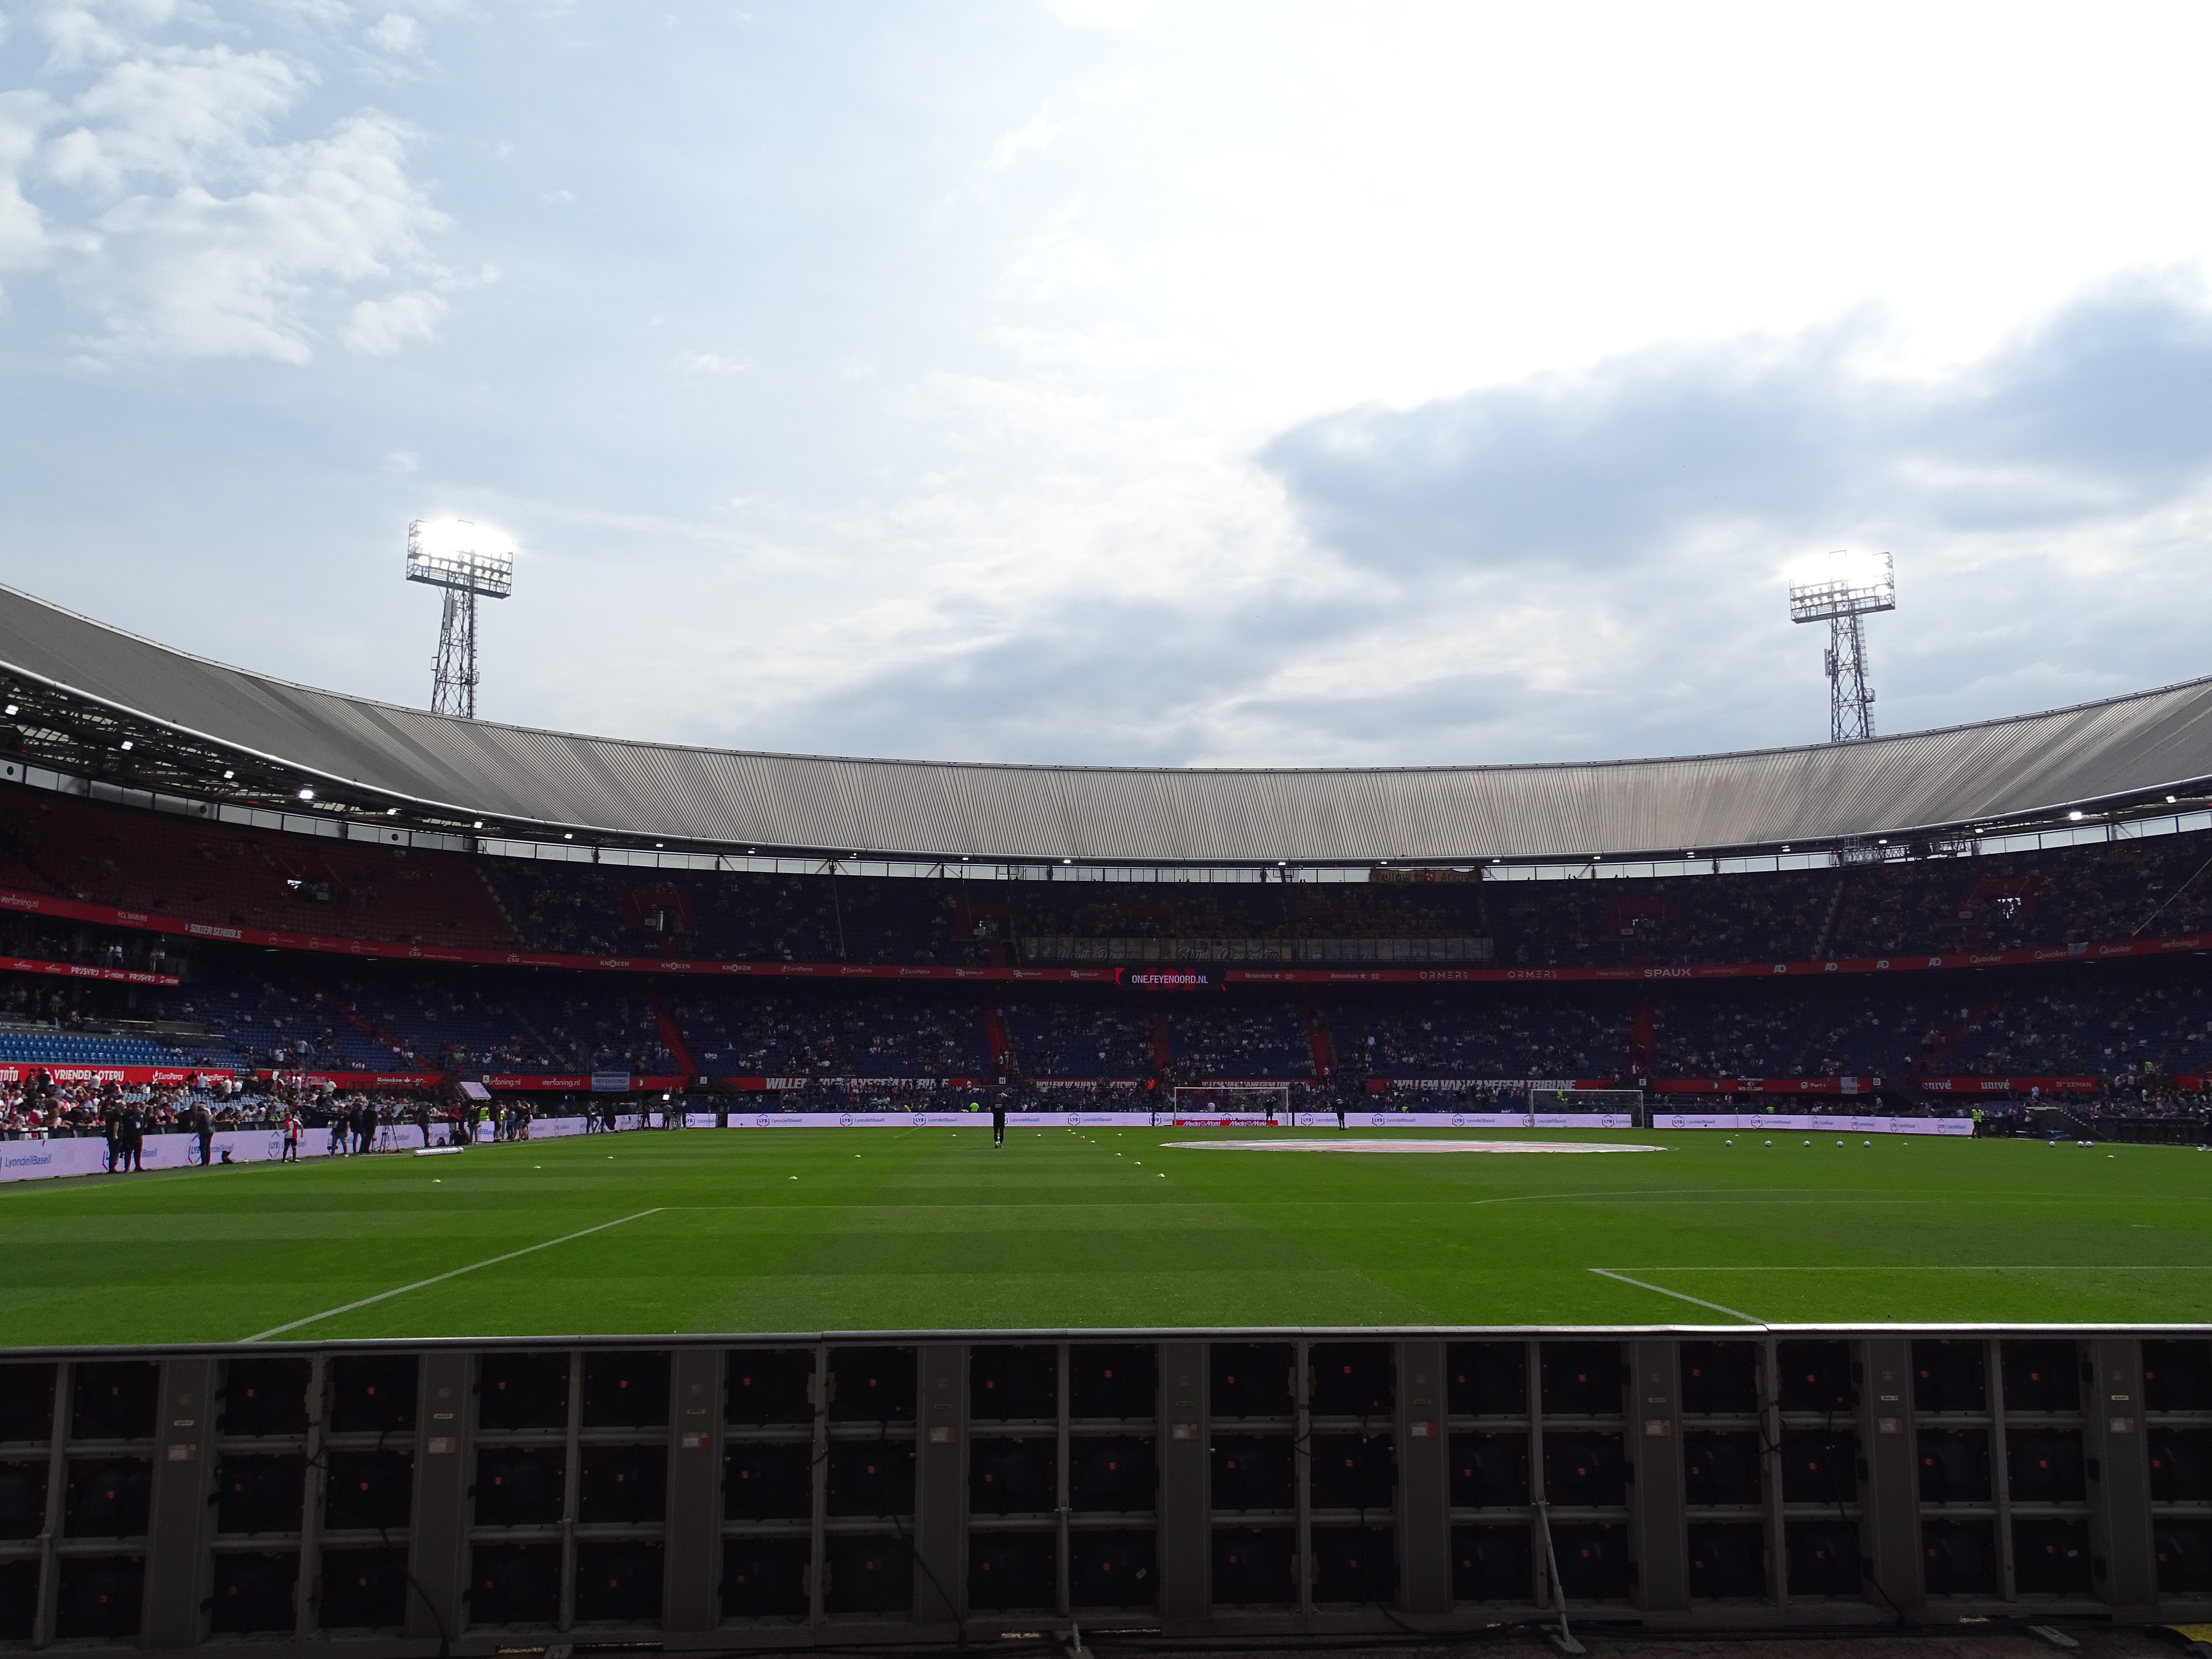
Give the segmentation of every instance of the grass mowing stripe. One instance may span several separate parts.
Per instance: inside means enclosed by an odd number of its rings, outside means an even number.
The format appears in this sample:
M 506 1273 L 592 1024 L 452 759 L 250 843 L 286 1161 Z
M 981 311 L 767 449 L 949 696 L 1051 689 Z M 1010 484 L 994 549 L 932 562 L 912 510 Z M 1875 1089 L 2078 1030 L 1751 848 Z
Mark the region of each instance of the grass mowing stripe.
M 515 1250 L 283 1324 L 244 1339 L 247 1342 L 256 1342 L 495 1265 L 607 1230 L 661 1211 L 662 1206 L 655 1207 Z
M 1715 1303 L 1670 1290 L 1607 1269 L 1592 1267 L 1589 1271 L 1601 1276 L 1717 1311 L 1751 1324 L 1764 1327 L 1766 1322 L 1753 1316 Z

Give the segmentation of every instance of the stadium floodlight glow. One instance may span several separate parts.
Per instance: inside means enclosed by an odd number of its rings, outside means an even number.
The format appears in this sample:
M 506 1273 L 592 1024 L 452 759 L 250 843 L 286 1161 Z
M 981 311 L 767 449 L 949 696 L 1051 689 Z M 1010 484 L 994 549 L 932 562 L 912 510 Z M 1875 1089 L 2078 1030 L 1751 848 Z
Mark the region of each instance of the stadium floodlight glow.
M 4 714 L 9 716 L 15 716 L 19 712 L 18 705 L 13 702 L 5 704 Z
M 120 750 L 128 751 L 131 750 L 133 747 L 132 740 L 124 738 L 119 744 Z
M 2079 810 L 2070 810 L 2067 815 L 2069 821 L 2081 821 L 2084 816 L 2083 812 Z
M 314 792 L 312 788 L 302 787 L 297 793 L 297 798 L 303 801 L 311 801 L 315 798 Z
M 475 719 L 478 684 L 477 610 L 478 599 L 504 599 L 512 593 L 514 551 L 510 541 L 464 520 L 414 520 L 409 526 L 405 579 L 443 589 L 444 599 L 439 647 L 434 667 L 433 712 Z
M 1793 623 L 1827 622 L 1831 638 L 1823 659 L 1831 690 L 1831 742 L 1864 740 L 1874 737 L 1871 707 L 1876 697 L 1866 682 L 1866 654 L 1863 617 L 1897 608 L 1893 556 L 1888 552 L 1868 556 L 1838 550 L 1790 580 L 1788 594 Z

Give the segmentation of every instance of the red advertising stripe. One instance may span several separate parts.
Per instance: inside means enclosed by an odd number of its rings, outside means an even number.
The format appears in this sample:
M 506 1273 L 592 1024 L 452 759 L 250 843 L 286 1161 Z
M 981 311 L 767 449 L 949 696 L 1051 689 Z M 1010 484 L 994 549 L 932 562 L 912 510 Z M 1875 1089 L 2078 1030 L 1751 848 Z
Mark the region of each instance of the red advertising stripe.
M 1113 983 L 1122 976 L 1115 968 L 1054 969 L 672 960 L 648 957 L 602 957 L 416 945 L 297 933 L 216 924 L 34 894 L 0 890 L 0 909 L 251 945 L 346 956 L 482 965 L 511 965 L 708 976 L 931 981 Z
M 2212 933 L 2017 949 L 1811 961 L 1744 963 L 1666 967 L 1326 969 L 1042 968 L 956 967 L 673 960 L 418 945 L 223 926 L 34 894 L 0 890 L 0 909 L 285 950 L 349 956 L 483 965 L 511 965 L 717 977 L 1123 984 L 1158 970 L 1176 975 L 1217 973 L 1224 982 L 1267 984 L 1661 982 L 1868 974 L 2151 957 L 2212 949 Z M 175 984 L 173 977 L 137 976 L 126 970 L 105 969 L 97 974 L 142 983 Z M 68 964 L 47 965 L 77 977 L 92 974 Z
M 1877 1091 L 1880 1079 L 1827 1077 L 1816 1079 L 1665 1079 L 1651 1080 L 1646 1086 L 1656 1094 L 1818 1094 L 1843 1096 L 1871 1096 Z M 2094 1078 L 2052 1076 L 1994 1077 L 1916 1078 L 1908 1086 L 1932 1092 L 1966 1094 L 2027 1093 L 2039 1087 L 2045 1094 L 2058 1092 L 2094 1092 L 2099 1085 Z
M 228 1080 L 234 1074 L 219 1068 L 110 1066 L 80 1062 L 46 1064 L 35 1060 L 0 1065 L 0 1085 L 25 1082 L 33 1072 L 45 1072 L 56 1084 L 113 1082 L 125 1086 L 170 1085 Z
M 1626 982 L 1639 983 L 1875 974 L 1998 965 L 2023 965 L 2159 957 L 2212 949 L 2212 934 L 2191 934 L 2163 938 L 1994 951 L 1895 955 L 1880 957 L 1673 966 L 1518 969 L 1229 969 L 1223 978 L 1240 983 L 1328 984 L 1480 982 L 1484 983 Z
M 0 957 L 0 969 L 99 981 L 164 987 L 179 987 L 181 979 L 173 975 L 34 959 Z

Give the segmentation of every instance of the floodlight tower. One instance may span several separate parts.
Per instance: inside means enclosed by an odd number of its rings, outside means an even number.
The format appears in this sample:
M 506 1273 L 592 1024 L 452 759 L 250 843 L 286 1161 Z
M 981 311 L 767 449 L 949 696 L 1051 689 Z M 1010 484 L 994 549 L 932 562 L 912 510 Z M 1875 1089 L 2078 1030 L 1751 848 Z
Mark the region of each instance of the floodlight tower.
M 474 526 L 465 521 L 416 521 L 409 526 L 405 579 L 444 590 L 443 614 L 434 672 L 433 712 L 474 719 L 477 713 L 477 611 L 478 598 L 503 599 L 512 592 L 514 553 L 512 548 L 483 542 Z
M 1822 578 L 1791 583 L 1789 592 L 1792 623 L 1829 622 L 1831 632 L 1824 662 L 1831 690 L 1831 742 L 1869 739 L 1875 735 L 1871 708 L 1876 696 L 1866 680 L 1866 653 L 1862 618 L 1868 614 L 1896 609 L 1893 557 L 1886 553 L 1847 563 L 1844 568 Z M 1832 564 L 1844 564 L 1849 556 L 1831 555 Z

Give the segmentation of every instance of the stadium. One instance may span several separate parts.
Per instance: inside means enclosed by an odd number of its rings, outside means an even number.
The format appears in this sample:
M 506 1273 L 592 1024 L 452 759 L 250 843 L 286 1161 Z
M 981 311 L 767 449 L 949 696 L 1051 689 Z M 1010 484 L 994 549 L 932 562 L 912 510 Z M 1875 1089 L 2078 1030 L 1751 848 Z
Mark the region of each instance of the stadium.
M 2212 1620 L 2212 1362 L 2202 1194 L 2212 1030 L 2212 680 L 1989 724 L 1800 749 L 1595 765 L 1230 772 L 928 764 L 704 750 L 526 729 L 349 698 L 222 666 L 1 590 L 0 908 L 6 910 L 0 1160 L 15 1267 L 0 1305 L 0 1642 L 247 1652 L 296 1641 L 337 1653 L 784 1650 L 1080 1638 L 1417 1639 L 1520 1627 L 1801 1631 Z

